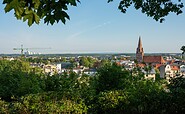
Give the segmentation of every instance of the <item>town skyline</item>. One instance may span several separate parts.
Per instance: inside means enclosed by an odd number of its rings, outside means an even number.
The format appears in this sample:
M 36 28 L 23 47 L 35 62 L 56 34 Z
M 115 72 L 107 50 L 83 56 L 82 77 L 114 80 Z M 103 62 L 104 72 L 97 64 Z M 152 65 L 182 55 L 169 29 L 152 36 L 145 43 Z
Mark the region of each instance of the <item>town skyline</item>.
M 0 4 L 0 14 L 1 18 L 0 25 L 0 35 L 1 39 L 0 46 L 0 54 L 19 54 L 21 51 L 14 51 L 13 48 L 20 48 L 23 43 L 25 48 L 44 48 L 51 47 L 51 50 L 28 50 L 45 54 L 66 53 L 135 53 L 136 51 L 139 36 L 141 36 L 143 47 L 145 53 L 181 53 L 180 47 L 184 45 L 185 40 L 184 35 L 185 37 L 184 29 L 185 23 L 184 21 L 185 17 L 184 13 L 178 16 L 171 14 L 164 18 L 167 19 L 162 23 L 157 22 L 151 18 L 143 14 L 139 11 L 130 8 L 126 14 L 122 14 L 117 8 L 118 4 L 119 3 L 115 2 L 108 4 L 104 1 L 99 1 L 96 0 L 92 1 L 84 1 L 76 7 L 70 7 L 69 13 L 71 20 L 64 25 L 62 23 L 54 24 L 53 26 L 49 25 L 44 25 L 42 20 L 39 25 L 35 25 L 28 27 L 27 23 L 18 20 L 14 17 L 12 12 L 5 14 L 3 9 L 4 5 Z M 96 9 L 93 8 L 96 6 Z

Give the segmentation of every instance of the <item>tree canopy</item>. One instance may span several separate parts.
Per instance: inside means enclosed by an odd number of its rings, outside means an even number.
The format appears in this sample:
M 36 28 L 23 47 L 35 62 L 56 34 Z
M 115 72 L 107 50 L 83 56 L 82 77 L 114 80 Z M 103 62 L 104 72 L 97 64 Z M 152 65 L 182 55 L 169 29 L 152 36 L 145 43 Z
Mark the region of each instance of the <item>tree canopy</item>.
M 73 72 L 60 74 L 55 74 L 52 76 L 45 74 L 41 72 L 35 72 L 34 68 L 29 66 L 28 62 L 21 60 L 7 61 L 9 60 L 0 60 L 0 81 L 1 79 L 0 88 L 0 114 L 23 114 L 48 113 L 52 114 L 59 113 L 65 114 L 67 113 L 84 114 L 113 114 L 111 113 L 121 114 L 126 113 L 131 114 L 135 113 L 140 114 L 146 114 L 154 112 L 158 114 L 168 114 L 172 113 L 177 114 L 182 114 L 185 110 L 185 101 L 184 97 L 185 91 L 185 78 L 182 76 L 175 78 L 170 79 L 170 84 L 166 83 L 166 80 L 162 79 L 154 81 L 149 79 L 144 79 L 142 74 L 134 72 L 137 75 L 132 75 L 133 73 L 128 71 L 115 63 L 111 64 L 106 64 L 98 69 L 97 75 L 93 76 L 89 76 L 84 74 L 80 75 Z
M 185 46 L 182 46 L 181 48 L 182 54 L 182 59 L 185 52 Z
M 27 21 L 29 26 L 30 26 L 34 23 L 39 24 L 40 20 L 43 19 L 44 23 L 54 25 L 52 24 L 57 23 L 60 21 L 65 24 L 65 23 L 67 19 L 69 20 L 70 18 L 67 12 L 69 6 L 77 6 L 77 3 L 80 3 L 80 0 L 3 0 L 3 4 L 5 4 L 5 8 L 4 9 L 6 13 L 12 11 L 10 10 L 14 10 L 15 17 L 20 20 Z M 163 22 L 164 21 L 164 17 L 168 15 L 171 11 L 172 12 L 178 15 L 182 13 L 182 9 L 184 6 L 182 1 L 180 0 L 172 0 L 174 1 L 168 0 L 120 0 L 120 2 L 118 6 L 118 8 L 122 13 L 126 13 L 127 9 L 131 6 L 133 6 L 137 10 L 141 10 L 141 12 L 152 18 L 157 21 Z M 112 0 L 108 0 L 108 3 L 114 1 Z

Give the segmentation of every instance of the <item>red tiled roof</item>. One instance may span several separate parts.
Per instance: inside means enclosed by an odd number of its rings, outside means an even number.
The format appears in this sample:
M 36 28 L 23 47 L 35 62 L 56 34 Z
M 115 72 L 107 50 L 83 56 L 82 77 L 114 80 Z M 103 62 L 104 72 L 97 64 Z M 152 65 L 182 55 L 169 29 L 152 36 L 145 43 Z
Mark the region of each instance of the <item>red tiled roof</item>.
M 136 65 L 138 66 L 139 67 L 143 68 L 147 65 L 140 63 Z
M 156 63 L 161 64 L 165 63 L 165 61 L 162 56 L 144 56 L 143 59 L 144 62 L 147 63 Z
M 161 64 L 156 64 L 155 67 L 157 69 L 161 66 L 163 65 Z
M 171 65 L 170 68 L 171 66 L 171 70 L 176 70 L 176 71 L 180 69 L 178 68 L 180 67 Z
M 116 62 L 117 65 L 120 66 L 121 66 L 120 62 Z

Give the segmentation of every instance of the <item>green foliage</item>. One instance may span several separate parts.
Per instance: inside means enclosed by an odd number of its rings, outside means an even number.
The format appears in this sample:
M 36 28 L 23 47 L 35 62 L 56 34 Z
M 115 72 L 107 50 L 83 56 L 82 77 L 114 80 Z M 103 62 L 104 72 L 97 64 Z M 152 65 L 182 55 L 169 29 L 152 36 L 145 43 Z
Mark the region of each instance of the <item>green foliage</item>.
M 10 101 L 12 96 L 18 97 L 22 96 L 26 94 L 35 93 L 41 92 L 42 90 L 40 86 L 39 77 L 36 73 L 31 70 L 33 69 L 29 67 L 29 63 L 20 61 L 19 60 L 15 61 L 11 61 L 1 60 L 0 63 L 0 81 L 1 79 L 0 88 L 0 97 L 4 99 Z
M 119 114 L 126 113 L 153 113 L 154 110 L 157 113 L 164 113 L 168 112 L 168 107 L 174 102 L 171 97 L 171 94 L 165 91 L 165 89 L 163 85 L 166 85 L 165 81 L 161 80 L 155 82 L 152 80 L 147 80 L 142 77 L 142 75 L 140 76 L 134 76 L 130 73 L 126 71 L 122 70 L 122 68 L 114 64 L 113 65 L 109 65 L 105 66 L 100 69 L 99 69 L 95 88 L 97 92 L 97 94 L 94 98 L 94 102 L 92 104 L 91 112 L 102 113 L 115 113 Z M 174 111 L 176 109 L 174 109 L 170 111 Z M 169 105 L 166 105 L 167 102 Z
M 93 77 L 88 76 L 84 74 L 80 75 L 72 72 L 69 74 L 66 73 L 58 75 L 48 76 L 36 71 L 29 67 L 29 63 L 17 60 L 18 61 L 11 61 L 1 60 L 0 63 L 0 97 L 3 99 L 0 99 L 0 113 L 4 114 L 14 113 L 18 114 L 27 113 L 91 113 L 96 114 L 103 113 L 110 114 L 114 113 L 118 114 L 127 113 L 135 113 L 139 114 L 148 113 L 156 113 L 160 114 L 173 113 L 183 113 L 185 110 L 185 102 L 184 98 L 185 90 L 185 78 L 181 77 L 174 78 L 170 80 L 170 84 L 168 84 L 162 79 L 154 81 L 144 79 L 141 74 L 134 75 L 130 72 L 125 70 L 121 67 L 114 64 L 107 64 L 99 69 L 97 75 Z M 138 70 L 137 68 L 134 70 Z
M 68 13 L 67 15 L 66 10 L 68 10 L 68 5 L 75 6 L 78 4 L 76 3 L 81 1 L 77 0 L 3 0 L 3 4 L 6 4 L 5 11 L 5 12 L 9 12 L 12 10 L 16 11 L 15 12 L 15 17 L 24 21 L 28 20 L 28 25 L 30 26 L 34 23 L 39 24 L 40 20 L 40 19 L 44 19 L 44 23 L 50 24 L 49 23 L 53 25 L 56 22 L 62 21 L 65 25 L 66 19 L 70 19 Z
M 45 91 L 54 91 L 67 92 L 65 93 L 72 92 L 74 89 L 74 87 L 77 81 L 78 76 L 79 77 L 78 75 L 74 73 L 70 73 L 70 75 L 64 74 L 49 76 L 48 75 L 45 79 L 45 84 L 46 86 Z
M 60 21 L 65 24 L 67 18 L 69 20 L 70 18 L 66 11 L 67 11 L 69 5 L 73 6 L 77 6 L 77 2 L 80 2 L 80 0 L 3 0 L 3 4 L 6 4 L 5 9 L 4 7 L 5 12 L 9 12 L 12 10 L 14 10 L 16 18 L 24 21 L 28 21 L 28 25 L 30 26 L 34 23 L 39 24 L 40 20 L 44 18 L 44 23 L 50 24 L 53 25 L 54 23 L 58 23 Z M 127 10 L 132 4 L 136 10 L 140 9 L 143 14 L 144 12 L 147 16 L 152 17 L 157 21 L 160 20 L 160 22 L 164 22 L 164 17 L 168 15 L 171 11 L 172 12 L 178 15 L 182 13 L 183 3 L 181 0 L 176 0 L 175 2 L 170 0 L 121 0 L 119 5 L 118 8 L 121 12 L 126 13 Z M 112 2 L 114 0 L 108 0 L 108 2 Z
M 170 84 L 168 85 L 170 89 L 184 89 L 185 91 L 185 78 L 182 76 L 178 76 L 180 77 L 173 78 L 170 80 Z
M 93 66 L 96 61 L 96 60 L 90 57 L 81 57 L 80 59 L 80 63 L 79 61 L 80 65 L 88 67 L 91 67 L 89 68 L 93 67 Z
M 183 113 L 185 110 L 185 99 L 183 98 L 185 93 L 185 78 L 182 76 L 178 76 L 180 77 L 173 78 L 171 79 L 169 84 L 168 85 L 170 97 L 170 102 L 171 106 L 170 107 L 170 111 L 174 113 Z
M 9 104 L 7 102 L 3 101 L 0 99 L 0 113 L 4 114 L 8 114 L 9 113 L 9 109 L 7 108 L 9 108 Z
M 130 73 L 126 71 L 122 71 L 122 67 L 118 66 L 115 64 L 111 65 L 106 65 L 103 67 L 101 67 L 98 71 L 97 76 L 97 80 L 96 84 L 97 83 L 96 87 L 97 93 L 104 91 L 110 90 L 123 89 L 124 83 L 124 81 L 128 78 L 129 74 Z
M 155 69 L 156 74 L 155 77 L 155 81 L 160 81 L 161 80 L 160 76 L 160 72 L 159 69 Z
M 172 104 L 172 100 L 169 101 L 170 95 L 164 91 L 164 89 L 161 85 L 162 83 L 157 82 L 153 82 L 149 80 L 130 80 L 129 87 L 128 85 L 125 89 L 119 90 L 111 90 L 109 91 L 101 92 L 97 95 L 96 100 L 93 111 L 95 111 L 98 113 L 114 113 L 118 114 L 127 113 L 137 113 L 141 114 L 146 113 L 153 113 L 154 110 L 156 114 L 157 113 L 164 113 L 168 112 L 168 106 Z M 164 104 L 166 103 L 169 103 L 169 105 Z
M 119 5 L 118 8 L 121 12 L 126 13 L 127 10 L 132 4 L 136 10 L 139 10 L 140 9 L 143 14 L 144 12 L 147 16 L 152 17 L 157 21 L 163 22 L 164 21 L 164 17 L 168 15 L 171 11 L 172 12 L 178 15 L 182 13 L 182 9 L 184 6 L 182 1 L 180 0 L 170 1 L 172 0 L 121 0 Z M 108 2 L 112 2 L 114 0 L 108 0 Z
M 107 59 L 102 59 L 100 63 L 100 67 L 102 67 L 106 65 L 111 65 L 111 62 Z
M 134 82 L 136 83 L 131 83 L 131 86 L 128 86 L 126 90 L 127 94 L 128 93 L 130 104 L 129 102 L 128 108 L 132 109 L 133 110 L 128 110 L 127 108 L 126 112 L 132 111 L 130 112 L 135 113 L 137 112 L 140 113 L 152 113 L 153 110 L 158 110 L 160 114 L 161 111 L 162 113 L 163 108 L 160 107 L 162 103 L 161 102 L 162 98 L 163 100 L 163 94 L 164 90 L 161 85 L 162 85 L 161 83 L 150 81 L 152 80 L 138 80 Z M 157 114 L 157 111 L 156 112 Z
M 182 46 L 181 48 L 182 54 L 182 58 L 183 58 L 185 51 L 185 46 Z
M 1 113 L 14 113 L 19 114 L 30 113 L 43 113 L 41 114 L 50 113 L 52 114 L 57 113 L 78 113 L 80 114 L 85 113 L 87 112 L 87 108 L 82 99 L 79 98 L 77 101 L 73 101 L 72 99 L 67 98 L 67 96 L 65 96 L 59 97 L 61 96 L 60 93 L 56 93 L 56 92 L 54 93 L 48 93 L 36 94 L 32 94 L 22 97 L 16 101 L 12 103 L 7 103 L 5 102 L 0 100 L 0 104 L 1 108 L 0 109 Z
M 72 72 L 72 73 L 68 74 L 70 75 L 65 74 L 55 75 L 46 77 L 45 82 L 45 92 L 52 92 L 50 91 L 60 92 L 62 96 L 63 95 L 68 96 L 70 98 L 74 98 L 72 99 L 79 98 L 83 98 L 87 104 L 92 98 L 92 97 L 95 93 L 95 92 L 91 84 L 93 80 L 94 79 L 90 79 L 92 78 L 84 74 L 81 76 L 77 75 L 77 74 Z
M 184 54 L 185 52 L 185 46 L 182 46 L 181 49 L 182 52 L 183 50 L 182 54 Z
M 96 106 L 96 111 L 98 111 L 98 113 L 121 113 L 125 109 L 129 102 L 128 99 L 127 93 L 123 92 L 125 91 L 119 90 L 116 90 L 112 91 L 102 92 L 98 95 L 97 108 Z
M 76 90 L 75 94 L 79 96 L 80 98 L 84 99 L 85 104 L 88 106 L 89 106 L 91 105 L 93 100 L 96 95 L 95 86 L 94 88 L 96 81 L 95 83 L 94 77 L 90 77 L 87 75 L 83 74 L 79 79 L 78 77 L 78 80 L 75 86 L 75 90 Z
M 31 26 L 34 22 L 38 24 L 39 24 L 40 18 L 36 12 L 36 11 L 40 10 L 38 9 L 40 5 L 40 0 L 28 0 L 30 1 L 24 0 L 4 0 L 3 3 L 6 4 L 5 11 L 6 13 L 12 10 L 13 8 L 15 12 L 15 17 L 18 19 L 23 19 L 23 21 L 29 20 L 28 21 L 28 25 Z

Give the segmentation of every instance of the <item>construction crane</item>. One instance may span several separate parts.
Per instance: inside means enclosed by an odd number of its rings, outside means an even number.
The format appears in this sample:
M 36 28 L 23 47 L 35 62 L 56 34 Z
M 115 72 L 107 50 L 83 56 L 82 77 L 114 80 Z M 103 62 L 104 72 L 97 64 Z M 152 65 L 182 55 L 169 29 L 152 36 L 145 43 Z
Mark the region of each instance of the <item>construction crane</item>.
M 23 46 L 22 44 L 20 48 L 13 48 L 13 50 L 20 50 L 21 51 L 21 55 L 23 55 L 25 49 L 26 50 L 28 51 L 28 49 L 52 49 L 50 48 L 23 48 Z

